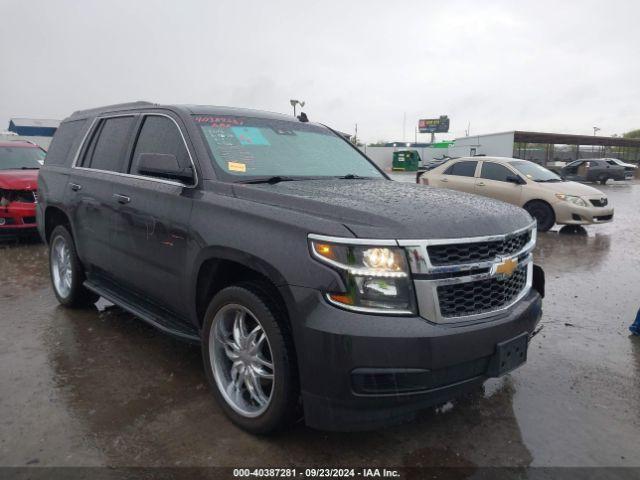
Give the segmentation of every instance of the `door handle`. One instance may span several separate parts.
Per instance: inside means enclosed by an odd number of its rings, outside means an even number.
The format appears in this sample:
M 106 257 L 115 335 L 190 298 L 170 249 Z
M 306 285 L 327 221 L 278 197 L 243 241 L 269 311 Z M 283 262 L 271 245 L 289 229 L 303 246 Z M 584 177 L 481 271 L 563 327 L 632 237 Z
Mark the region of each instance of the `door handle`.
M 126 204 L 130 202 L 131 201 L 130 197 L 124 195 L 118 194 L 113 194 L 113 197 L 121 204 Z
M 477 186 L 485 186 L 485 183 L 484 182 L 480 182 L 475 185 Z
M 71 189 L 76 192 L 81 190 L 82 189 L 82 185 L 74 183 L 71 183 L 70 186 Z
M 448 179 L 444 178 L 441 178 L 441 182 L 446 182 L 444 183 L 448 182 Z

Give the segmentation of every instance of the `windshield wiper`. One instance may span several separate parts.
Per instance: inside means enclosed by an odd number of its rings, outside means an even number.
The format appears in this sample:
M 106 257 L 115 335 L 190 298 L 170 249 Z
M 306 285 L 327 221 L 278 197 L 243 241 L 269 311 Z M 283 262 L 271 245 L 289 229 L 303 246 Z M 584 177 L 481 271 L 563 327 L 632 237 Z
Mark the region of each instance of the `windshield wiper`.
M 557 182 L 561 182 L 564 180 L 560 179 L 537 179 L 539 180 L 535 180 L 535 182 L 541 183 L 545 183 L 552 182 L 550 183 Z
M 357 174 L 350 173 L 342 176 L 338 176 L 335 178 L 342 179 L 367 179 L 372 177 L 366 177 L 357 175 Z
M 236 183 L 249 184 L 275 184 L 286 181 L 294 181 L 298 179 L 290 177 L 284 176 L 271 176 L 269 177 L 263 177 L 242 181 Z
M 27 170 L 38 169 L 39 171 L 40 167 L 29 167 L 23 166 L 19 168 L 22 170 Z

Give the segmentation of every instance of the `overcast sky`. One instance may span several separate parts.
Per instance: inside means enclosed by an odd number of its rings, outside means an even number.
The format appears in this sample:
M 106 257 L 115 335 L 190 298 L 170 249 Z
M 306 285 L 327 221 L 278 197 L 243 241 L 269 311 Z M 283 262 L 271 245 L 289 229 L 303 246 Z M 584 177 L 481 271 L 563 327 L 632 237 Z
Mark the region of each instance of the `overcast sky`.
M 247 107 L 290 113 L 289 98 L 305 100 L 309 118 L 351 133 L 357 121 L 360 137 L 366 141 L 403 140 L 403 117 L 406 113 L 406 140 L 412 140 L 417 120 L 447 114 L 451 119 L 451 132 L 441 138 L 462 136 L 470 121 L 472 134 L 519 129 L 554 132 L 592 134 L 596 124 L 604 135 L 640 128 L 640 2 L 636 1 L 434 1 L 242 1 L 185 1 L 1 0 L 0 130 L 7 129 L 9 117 L 64 118 L 74 110 L 140 99 L 164 103 L 193 103 Z

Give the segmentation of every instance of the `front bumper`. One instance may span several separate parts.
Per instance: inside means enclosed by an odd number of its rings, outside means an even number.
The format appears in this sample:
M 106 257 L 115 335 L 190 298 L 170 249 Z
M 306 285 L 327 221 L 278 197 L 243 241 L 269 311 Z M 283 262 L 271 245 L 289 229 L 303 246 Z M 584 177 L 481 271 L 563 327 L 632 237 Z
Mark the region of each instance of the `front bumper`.
M 492 363 L 497 344 L 526 333 L 530 335 L 539 321 L 542 310 L 540 296 L 534 289 L 509 309 L 481 323 L 470 324 L 435 324 L 418 317 L 393 317 L 353 313 L 330 306 L 317 290 L 288 286 L 291 299 L 290 314 L 298 361 L 305 419 L 309 426 L 325 430 L 364 430 L 409 420 L 421 410 L 448 400 L 478 386 L 492 374 Z
M 5 234 L 30 233 L 37 228 L 36 217 L 36 207 L 34 203 L 12 202 L 6 206 L 0 207 L 0 235 Z
M 566 201 L 554 203 L 553 207 L 556 218 L 556 223 L 560 224 L 575 225 L 585 225 L 611 222 L 613 220 L 614 210 L 612 206 L 600 207 L 591 206 L 583 207 L 578 206 Z

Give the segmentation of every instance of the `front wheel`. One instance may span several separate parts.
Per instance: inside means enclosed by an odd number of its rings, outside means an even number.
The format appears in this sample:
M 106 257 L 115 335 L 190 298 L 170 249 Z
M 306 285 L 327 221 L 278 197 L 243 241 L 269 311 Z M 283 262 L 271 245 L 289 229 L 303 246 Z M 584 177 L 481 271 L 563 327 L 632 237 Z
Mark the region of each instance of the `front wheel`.
M 205 315 L 203 334 L 203 357 L 206 373 L 214 394 L 225 413 L 235 424 L 252 433 L 265 434 L 285 427 L 294 420 L 297 412 L 298 394 L 297 372 L 291 337 L 283 314 L 265 291 L 253 284 L 243 284 L 222 289 L 212 300 Z
M 609 178 L 605 176 L 601 176 L 603 177 L 600 177 L 599 182 L 601 185 L 605 185 L 609 179 Z
M 99 296 L 86 289 L 83 285 L 85 277 L 83 268 L 77 256 L 73 238 L 65 226 L 60 225 L 53 230 L 49 242 L 49 254 L 50 272 L 54 293 L 61 304 L 68 307 L 75 307 L 88 305 L 96 302 Z
M 537 230 L 541 232 L 545 232 L 552 228 L 555 223 L 555 215 L 551 206 L 545 202 L 541 201 L 533 201 L 524 206 L 524 208 L 537 222 Z

